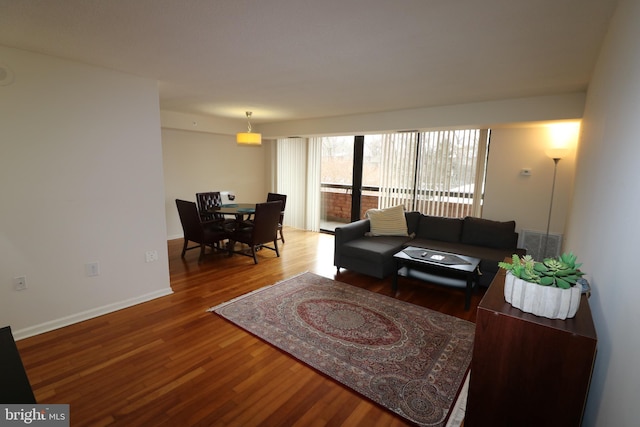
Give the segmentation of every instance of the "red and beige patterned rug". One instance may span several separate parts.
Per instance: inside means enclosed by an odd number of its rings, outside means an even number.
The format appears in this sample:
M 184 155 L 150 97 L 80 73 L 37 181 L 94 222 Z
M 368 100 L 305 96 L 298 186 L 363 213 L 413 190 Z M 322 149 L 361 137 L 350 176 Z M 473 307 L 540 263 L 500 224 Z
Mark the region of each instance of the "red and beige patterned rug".
M 304 273 L 209 309 L 278 348 L 412 422 L 422 426 L 444 426 L 467 373 L 471 358 L 475 326 L 470 322 L 310 273 Z

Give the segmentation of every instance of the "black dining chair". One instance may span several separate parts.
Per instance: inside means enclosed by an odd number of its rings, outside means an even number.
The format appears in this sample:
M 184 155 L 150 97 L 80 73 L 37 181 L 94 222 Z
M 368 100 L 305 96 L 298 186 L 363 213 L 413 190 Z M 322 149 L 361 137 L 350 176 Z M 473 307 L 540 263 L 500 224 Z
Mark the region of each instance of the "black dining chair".
M 184 200 L 176 199 L 176 204 L 183 230 L 184 236 L 184 243 L 181 255 L 183 259 L 187 250 L 200 248 L 200 252 L 199 261 L 203 258 L 206 246 L 210 246 L 213 250 L 224 250 L 223 241 L 229 238 L 229 232 L 224 226 L 224 220 L 216 219 L 208 221 L 202 221 L 196 203 Z M 188 241 L 197 242 L 197 246 L 188 247 Z
M 285 243 L 283 232 L 283 224 L 285 207 L 286 205 L 287 195 L 269 192 L 267 196 L 267 202 L 276 201 L 282 201 L 282 208 L 281 213 L 279 218 L 278 229 L 280 236 L 280 240 Z
M 253 257 L 255 264 L 259 263 L 256 254 L 257 250 L 264 248 L 275 251 L 277 256 L 280 257 L 277 241 L 277 230 L 278 222 L 282 208 L 282 201 L 274 201 L 256 204 L 254 216 L 252 224 L 243 226 L 233 231 L 229 237 L 229 244 L 228 248 L 230 257 L 235 253 L 247 256 Z M 249 246 L 250 252 L 243 250 L 235 251 L 235 246 L 236 242 L 244 243 Z M 267 246 L 268 243 L 273 243 L 273 246 Z
M 201 193 L 196 193 L 196 199 L 198 210 L 203 220 L 211 220 L 215 218 L 214 214 L 209 213 L 208 210 L 212 208 L 222 206 L 222 198 L 220 192 L 203 192 Z
M 224 220 L 224 226 L 231 229 L 235 220 L 228 218 L 221 214 L 210 213 L 210 209 L 222 206 L 222 199 L 221 192 L 204 192 L 202 193 L 196 193 L 196 199 L 200 216 L 203 221 L 209 221 L 217 219 L 220 220 Z

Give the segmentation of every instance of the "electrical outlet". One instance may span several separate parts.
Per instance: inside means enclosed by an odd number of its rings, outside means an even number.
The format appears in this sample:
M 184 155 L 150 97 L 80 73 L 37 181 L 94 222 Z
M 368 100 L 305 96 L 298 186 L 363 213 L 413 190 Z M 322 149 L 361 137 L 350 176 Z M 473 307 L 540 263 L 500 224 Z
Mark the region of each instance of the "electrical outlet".
M 25 276 L 21 276 L 13 279 L 14 289 L 16 291 L 22 291 L 27 289 L 26 278 Z
M 532 172 L 531 168 L 522 168 L 520 174 L 523 176 L 531 176 Z
M 100 275 L 100 271 L 99 262 L 91 262 L 93 263 L 89 263 L 85 264 L 85 272 L 86 276 L 91 277 L 99 276 Z
M 158 256 L 158 252 L 155 250 L 150 250 L 152 251 L 147 251 L 145 254 L 147 263 L 152 262 L 158 261 L 159 257 Z

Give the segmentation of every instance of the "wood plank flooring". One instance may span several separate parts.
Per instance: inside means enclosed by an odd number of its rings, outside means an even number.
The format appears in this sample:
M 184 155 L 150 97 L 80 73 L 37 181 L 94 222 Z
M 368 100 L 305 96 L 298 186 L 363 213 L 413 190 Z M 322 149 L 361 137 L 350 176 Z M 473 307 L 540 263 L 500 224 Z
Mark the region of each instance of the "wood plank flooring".
M 90 320 L 19 341 L 18 346 L 38 403 L 70 403 L 71 426 L 407 426 L 407 422 L 217 316 L 205 309 L 227 300 L 302 272 L 308 271 L 387 295 L 391 295 L 391 279 L 380 280 L 342 270 L 337 276 L 333 262 L 333 236 L 285 228 L 286 243 L 281 245 L 281 258 L 276 258 L 274 251 L 260 250 L 258 266 L 248 257 L 211 254 L 198 264 L 198 251 L 188 251 L 185 259 L 179 258 L 183 239 L 168 241 L 171 284 L 174 294 Z M 401 279 L 397 298 L 472 321 L 483 292 L 475 292 L 469 312 L 463 310 L 464 292 Z

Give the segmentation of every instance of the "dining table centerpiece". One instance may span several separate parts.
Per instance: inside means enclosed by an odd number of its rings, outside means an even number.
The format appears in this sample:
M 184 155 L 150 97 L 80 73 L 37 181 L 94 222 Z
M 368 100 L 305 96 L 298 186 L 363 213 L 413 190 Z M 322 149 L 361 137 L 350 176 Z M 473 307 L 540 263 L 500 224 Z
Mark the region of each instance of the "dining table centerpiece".
M 556 258 L 546 258 L 542 261 L 535 261 L 531 255 L 519 256 L 515 253 L 509 263 L 505 261 L 499 263 L 499 267 L 506 270 L 504 292 L 505 300 L 513 306 L 525 312 L 552 319 L 565 319 L 574 317 L 580 305 L 582 286 L 578 283 L 584 274 L 579 268 L 582 264 L 576 263 L 577 257 L 572 253 L 564 253 Z

